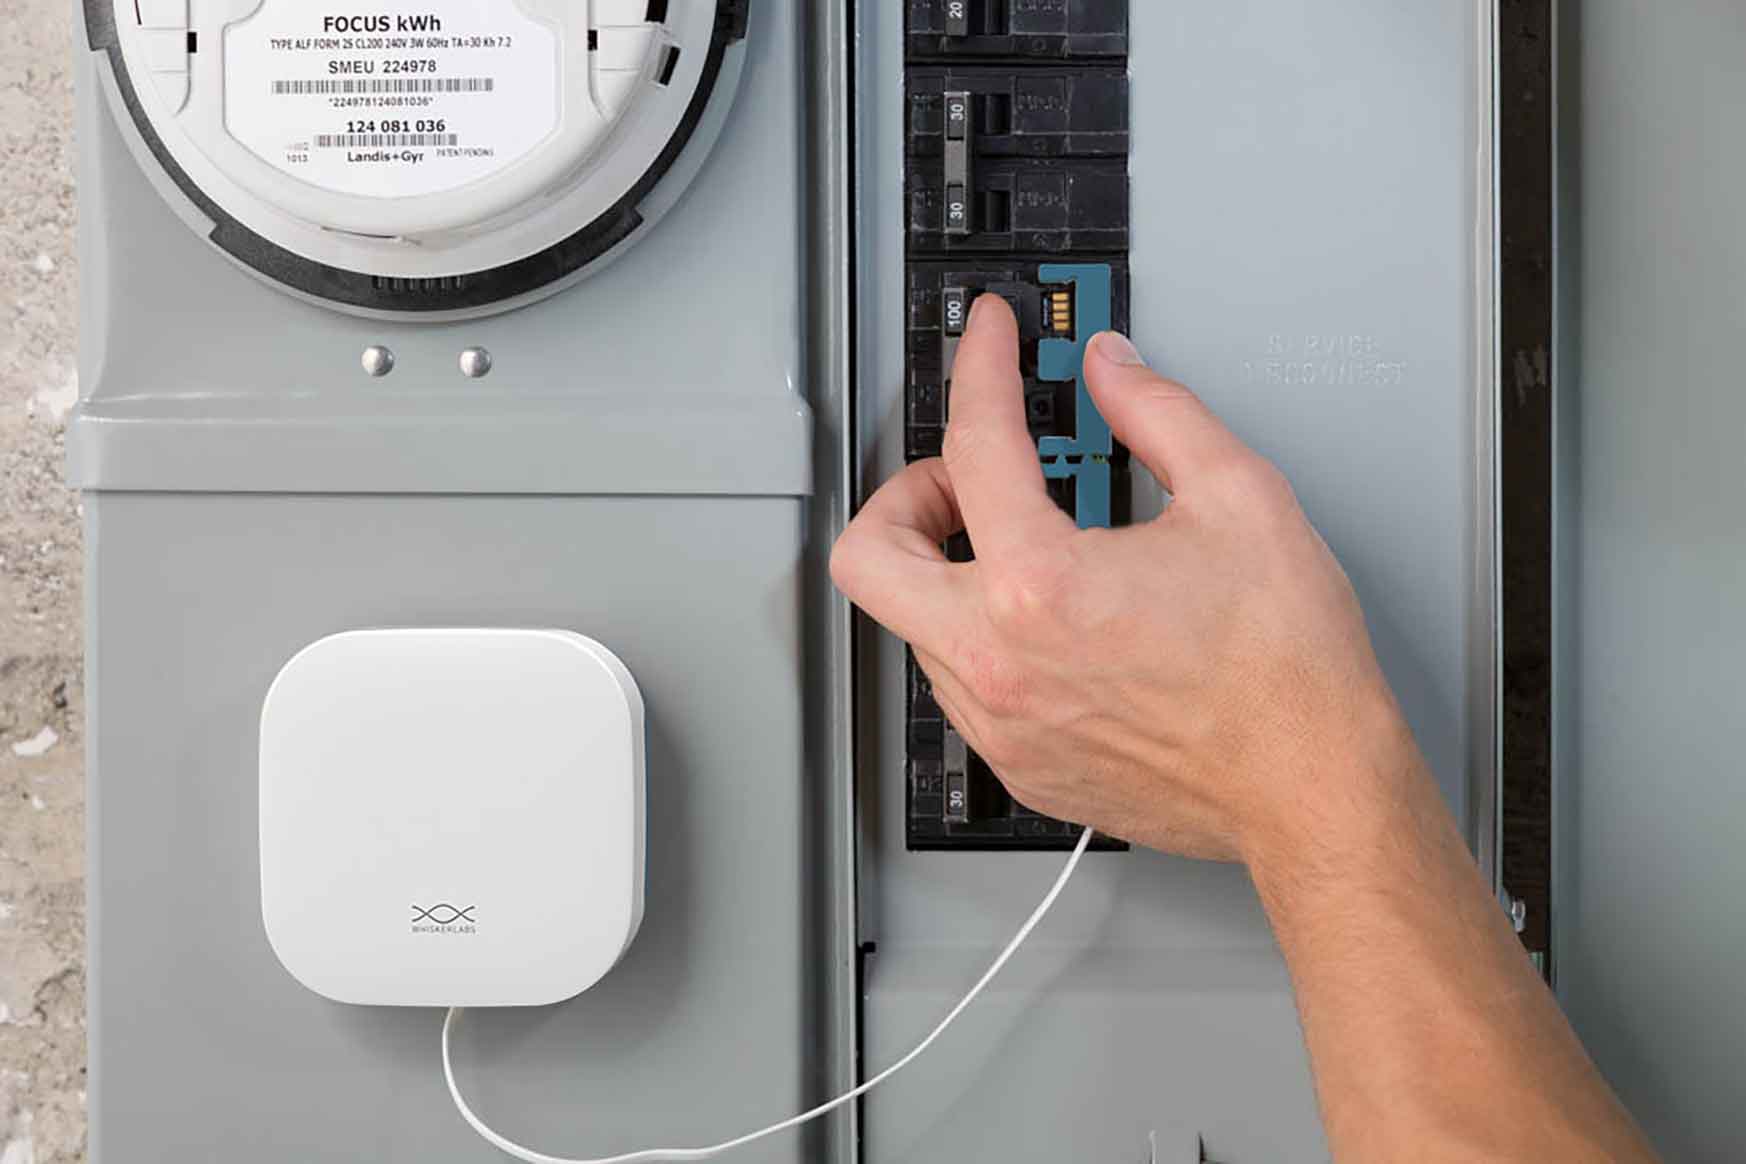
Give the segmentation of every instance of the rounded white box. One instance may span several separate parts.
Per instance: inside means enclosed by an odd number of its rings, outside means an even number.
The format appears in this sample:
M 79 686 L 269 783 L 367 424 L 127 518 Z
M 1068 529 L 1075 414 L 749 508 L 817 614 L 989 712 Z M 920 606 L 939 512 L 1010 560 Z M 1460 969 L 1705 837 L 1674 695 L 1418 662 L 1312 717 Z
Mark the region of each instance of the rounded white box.
M 540 1006 L 565 1000 L 590 988 L 615 966 L 633 941 L 643 914 L 645 778 L 644 709 L 635 679 L 611 650 L 577 633 L 534 629 L 397 629 L 348 632 L 323 639 L 302 650 L 279 672 L 263 704 L 260 737 L 261 912 L 270 944 L 287 970 L 306 987 L 337 1002 L 365 1005 L 437 1007 Z

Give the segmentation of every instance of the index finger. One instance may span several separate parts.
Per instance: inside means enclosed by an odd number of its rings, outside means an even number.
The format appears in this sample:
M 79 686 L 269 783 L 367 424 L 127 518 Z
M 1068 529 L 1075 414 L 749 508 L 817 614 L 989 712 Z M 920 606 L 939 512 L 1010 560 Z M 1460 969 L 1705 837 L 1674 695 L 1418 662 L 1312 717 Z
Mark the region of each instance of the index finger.
M 1026 423 L 1023 377 L 1019 365 L 1019 327 L 1010 307 L 996 295 L 984 295 L 975 303 L 950 376 L 949 415 L 943 457 L 972 542 L 979 557 L 998 558 L 1033 550 L 1039 541 L 1070 533 L 1074 526 L 1048 495 L 1036 446 Z

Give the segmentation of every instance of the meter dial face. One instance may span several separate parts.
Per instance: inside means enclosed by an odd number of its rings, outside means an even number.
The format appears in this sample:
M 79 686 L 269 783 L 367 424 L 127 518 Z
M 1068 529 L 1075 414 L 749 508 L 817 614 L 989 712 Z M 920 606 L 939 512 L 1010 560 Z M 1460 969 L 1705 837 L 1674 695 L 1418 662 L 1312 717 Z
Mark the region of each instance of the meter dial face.
M 225 30 L 223 42 L 224 129 L 233 139 L 273 169 L 328 193 L 384 199 L 414 198 L 442 194 L 488 180 L 523 161 L 561 128 L 564 111 L 560 29 L 514 6 L 471 0 L 424 0 L 418 12 L 340 16 L 325 7 L 271 0 Z M 635 37 L 636 49 L 623 53 L 624 76 L 640 81 L 657 39 L 647 24 L 613 31 Z M 608 135 L 621 108 L 593 102 L 575 114 L 592 124 L 577 152 L 586 153 Z
M 688 180 L 724 119 L 712 107 L 731 102 L 743 62 L 748 0 L 381 0 L 350 10 L 298 0 L 85 0 L 91 43 L 108 64 L 105 87 L 157 183 L 209 225 L 211 241 L 238 261 L 294 292 L 372 314 L 463 314 L 520 302 L 572 280 L 624 246 L 676 197 L 656 188 Z

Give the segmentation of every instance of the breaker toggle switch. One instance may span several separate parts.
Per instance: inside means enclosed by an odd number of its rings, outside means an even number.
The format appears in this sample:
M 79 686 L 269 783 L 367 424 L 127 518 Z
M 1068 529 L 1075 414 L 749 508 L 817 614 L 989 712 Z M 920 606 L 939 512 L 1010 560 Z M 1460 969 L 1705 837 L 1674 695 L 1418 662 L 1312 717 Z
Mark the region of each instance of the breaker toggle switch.
M 961 236 L 973 233 L 974 223 L 969 201 L 974 190 L 972 166 L 974 151 L 974 136 L 971 95 L 964 91 L 949 91 L 944 94 L 945 135 L 944 178 L 945 182 L 946 234 Z
M 1008 32 L 1007 0 L 937 0 L 942 5 L 944 21 L 944 35 L 950 38 L 966 38 L 976 35 L 1000 35 Z
M 947 382 L 952 378 L 957 352 L 968 325 L 973 298 L 969 288 L 961 286 L 949 286 L 942 290 L 942 329 L 944 337 L 942 351 L 942 367 L 943 377 Z
M 948 725 L 945 732 L 944 745 L 944 821 L 948 824 L 969 824 L 972 818 L 970 783 L 970 755 L 967 743 L 962 735 Z
M 968 37 L 971 32 L 969 9 L 970 0 L 943 0 L 945 7 L 945 35 L 949 37 Z

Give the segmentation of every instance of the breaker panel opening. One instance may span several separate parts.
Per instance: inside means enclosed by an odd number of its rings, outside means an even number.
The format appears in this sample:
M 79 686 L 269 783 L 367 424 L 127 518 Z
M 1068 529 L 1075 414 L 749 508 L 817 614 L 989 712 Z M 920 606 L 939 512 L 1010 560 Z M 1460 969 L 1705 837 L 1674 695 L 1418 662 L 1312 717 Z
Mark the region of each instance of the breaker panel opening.
M 1026 414 L 1050 495 L 1085 528 L 1125 524 L 1130 518 L 1129 460 L 1081 384 L 1084 348 L 1098 331 L 1128 328 L 1129 278 L 1127 4 L 1116 0 L 1083 0 L 1040 8 L 1001 0 L 914 0 L 908 12 L 906 199 L 907 276 L 905 453 L 910 461 L 939 456 L 950 410 L 952 368 L 971 305 L 980 294 L 999 294 L 1019 319 Z M 1033 813 L 1014 801 L 939 709 L 926 676 L 911 657 L 908 663 L 907 840 L 910 849 L 1060 849 L 1073 847 L 1076 826 Z M 946 547 L 953 560 L 969 560 L 974 548 L 961 536 Z

